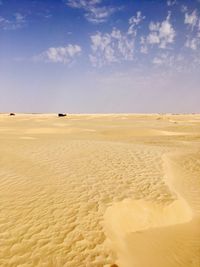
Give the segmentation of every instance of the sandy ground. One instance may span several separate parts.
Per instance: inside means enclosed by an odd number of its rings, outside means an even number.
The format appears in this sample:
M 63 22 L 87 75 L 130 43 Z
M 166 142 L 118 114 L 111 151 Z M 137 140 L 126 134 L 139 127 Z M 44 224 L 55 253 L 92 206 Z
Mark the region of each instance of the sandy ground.
M 12 117 L 0 113 L 0 266 L 41 267 L 108 267 L 112 266 L 127 267 L 200 267 L 200 115 L 150 115 L 70 115 L 61 119 L 54 115 L 43 114 L 27 115 L 18 114 Z

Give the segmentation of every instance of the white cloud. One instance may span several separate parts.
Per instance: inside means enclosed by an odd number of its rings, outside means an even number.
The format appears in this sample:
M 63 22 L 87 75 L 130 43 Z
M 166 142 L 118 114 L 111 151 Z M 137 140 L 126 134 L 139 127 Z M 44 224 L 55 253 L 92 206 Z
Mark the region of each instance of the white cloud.
M 134 34 L 136 36 L 137 33 L 135 27 L 141 23 L 145 18 L 145 16 L 142 16 L 142 15 L 141 11 L 138 11 L 136 15 L 137 16 L 132 16 L 129 20 L 129 25 L 130 25 L 128 30 L 128 34 Z
M 186 5 L 182 5 L 181 8 L 181 12 L 185 13 L 186 12 L 188 11 L 188 7 Z
M 25 16 L 24 16 L 20 13 L 15 13 L 12 17 L 11 19 L 7 19 L 1 16 L 0 17 L 0 28 L 4 30 L 14 30 L 24 27 L 25 23 L 26 23 Z
M 172 6 L 176 4 L 177 4 L 177 0 L 168 0 L 167 3 L 168 6 Z
M 145 16 L 142 15 L 141 11 L 137 11 L 136 16 L 132 16 L 129 20 L 129 24 L 132 25 L 136 26 L 136 25 L 140 24 L 143 19 L 145 19 Z
M 159 56 L 154 57 L 152 62 L 154 63 L 152 64 L 159 65 L 172 66 L 172 63 L 175 58 L 173 57 L 175 56 L 173 56 L 168 53 L 162 53 L 158 55 Z
M 191 48 L 192 50 L 196 50 L 200 42 L 200 40 L 199 39 L 194 37 L 195 38 L 190 39 L 188 38 L 185 44 L 185 45 L 187 48 Z
M 188 12 L 186 13 L 185 14 L 185 18 L 184 23 L 189 26 L 189 30 L 190 30 L 189 34 L 187 35 L 187 39 L 185 43 L 185 47 L 192 49 L 193 51 L 197 50 L 200 45 L 200 19 L 198 15 L 197 10 L 194 10 L 193 12 L 189 14 Z
M 93 66 L 98 67 L 102 67 L 103 65 L 107 65 L 118 62 L 127 61 L 132 61 L 134 58 L 135 42 L 135 38 L 137 34 L 137 28 L 138 26 L 144 18 L 141 13 L 142 12 L 137 12 L 136 16 L 131 17 L 129 20 L 129 26 L 127 31 L 124 32 L 114 27 L 110 33 L 104 33 L 98 32 L 91 36 L 91 45 L 92 53 L 89 58 Z
M 160 57 L 155 57 L 153 60 L 153 64 L 160 65 L 164 64 L 163 63 L 163 59 L 159 58 Z
M 140 45 L 141 43 L 140 51 L 141 53 L 146 54 L 148 53 L 148 48 L 146 42 L 146 40 L 144 36 L 141 36 L 140 39 Z
M 149 44 L 152 45 L 158 45 L 160 49 L 161 48 L 163 49 L 167 48 L 168 45 L 174 43 L 174 41 L 176 34 L 174 29 L 171 23 L 170 22 L 170 13 L 165 20 L 161 22 L 150 22 L 149 27 L 150 32 L 146 38 L 146 40 L 143 36 L 143 42 L 142 40 L 143 47 L 143 49 L 146 44 L 146 48 Z
M 147 38 L 147 42 L 150 44 L 159 44 L 160 42 L 160 38 L 157 32 L 153 32 L 149 34 Z
M 156 22 L 150 22 L 149 26 L 149 30 L 152 31 L 159 31 L 160 25 L 160 23 L 159 22 L 155 23 Z
M 187 24 L 192 27 L 192 29 L 196 26 L 198 22 L 198 17 L 197 12 L 195 9 L 191 14 L 185 13 L 185 18 L 184 23 Z
M 122 8 L 117 7 L 107 6 L 100 6 L 98 5 L 102 3 L 102 0 L 69 0 L 65 3 L 69 6 L 73 8 L 83 9 L 85 13 L 85 17 L 89 22 L 96 23 L 101 23 L 107 21 L 107 20 L 112 14 L 121 9 Z
M 76 56 L 80 55 L 80 54 L 82 50 L 80 46 L 78 45 L 74 45 L 70 44 L 65 47 L 52 47 L 45 51 L 39 55 L 33 58 L 35 62 L 36 61 L 42 61 L 55 63 L 59 63 L 68 64 L 72 63 L 72 62 Z
M 172 26 L 170 22 L 169 23 L 169 19 L 166 19 L 166 20 L 162 22 L 159 30 L 159 34 L 161 41 L 161 47 L 164 48 L 165 48 L 168 43 L 173 43 L 174 41 L 175 35 L 175 31 Z
M 116 29 L 113 29 L 111 33 L 106 33 L 104 34 L 99 32 L 94 35 L 91 36 L 91 44 L 92 52 L 93 52 L 89 57 L 91 62 L 93 66 L 98 67 L 116 62 L 119 62 L 125 60 L 129 60 L 127 61 L 133 60 L 134 46 L 134 39 L 130 38 L 129 39 L 127 34 L 123 34 L 120 30 Z

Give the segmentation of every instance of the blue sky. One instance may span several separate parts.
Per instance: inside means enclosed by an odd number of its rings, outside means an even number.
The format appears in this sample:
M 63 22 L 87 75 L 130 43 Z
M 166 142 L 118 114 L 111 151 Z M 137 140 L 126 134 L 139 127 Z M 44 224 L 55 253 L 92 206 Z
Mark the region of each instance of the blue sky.
M 0 112 L 58 112 L 81 113 L 104 113 L 189 112 L 200 112 L 200 0 L 90 0 L 0 0 Z

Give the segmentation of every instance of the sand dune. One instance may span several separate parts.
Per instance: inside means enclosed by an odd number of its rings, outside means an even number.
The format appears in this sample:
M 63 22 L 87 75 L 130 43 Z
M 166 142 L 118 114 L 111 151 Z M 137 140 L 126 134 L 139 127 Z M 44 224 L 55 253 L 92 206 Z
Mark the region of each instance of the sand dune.
M 116 264 L 121 267 L 200 267 L 200 151 L 200 115 L 142 115 L 121 114 L 111 115 L 71 115 L 66 118 L 59 118 L 54 114 L 26 115 L 18 114 L 14 117 L 0 114 L 0 240 L 0 266 L 24 266 L 107 267 Z
M 140 266 L 149 267 L 158 266 L 169 267 L 182 266 L 195 267 L 200 266 L 200 218 L 199 214 L 200 200 L 200 180 L 194 176 L 194 172 L 186 174 L 184 169 L 180 163 L 184 158 L 180 156 L 175 158 L 165 155 L 164 160 L 164 166 L 166 183 L 172 191 L 176 192 L 176 199 L 169 204 L 141 200 L 126 200 L 122 202 L 116 203 L 112 206 L 108 208 L 105 214 L 105 228 L 109 238 L 110 244 L 115 252 L 118 259 L 119 266 Z M 188 164 L 189 154 L 183 154 Z M 189 164 L 195 168 L 194 158 Z M 194 153 L 196 159 L 199 159 L 198 155 Z

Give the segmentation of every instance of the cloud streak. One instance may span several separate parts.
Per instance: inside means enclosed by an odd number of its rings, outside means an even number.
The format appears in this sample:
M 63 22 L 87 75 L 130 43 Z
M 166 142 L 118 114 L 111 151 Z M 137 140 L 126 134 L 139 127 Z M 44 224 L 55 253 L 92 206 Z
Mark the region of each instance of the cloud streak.
M 99 6 L 102 2 L 102 0 L 68 0 L 66 3 L 69 7 L 78 9 L 82 9 L 84 11 L 84 15 L 87 20 L 92 23 L 97 23 L 95 24 L 106 22 L 110 16 L 121 9 L 120 7 L 106 6 Z

